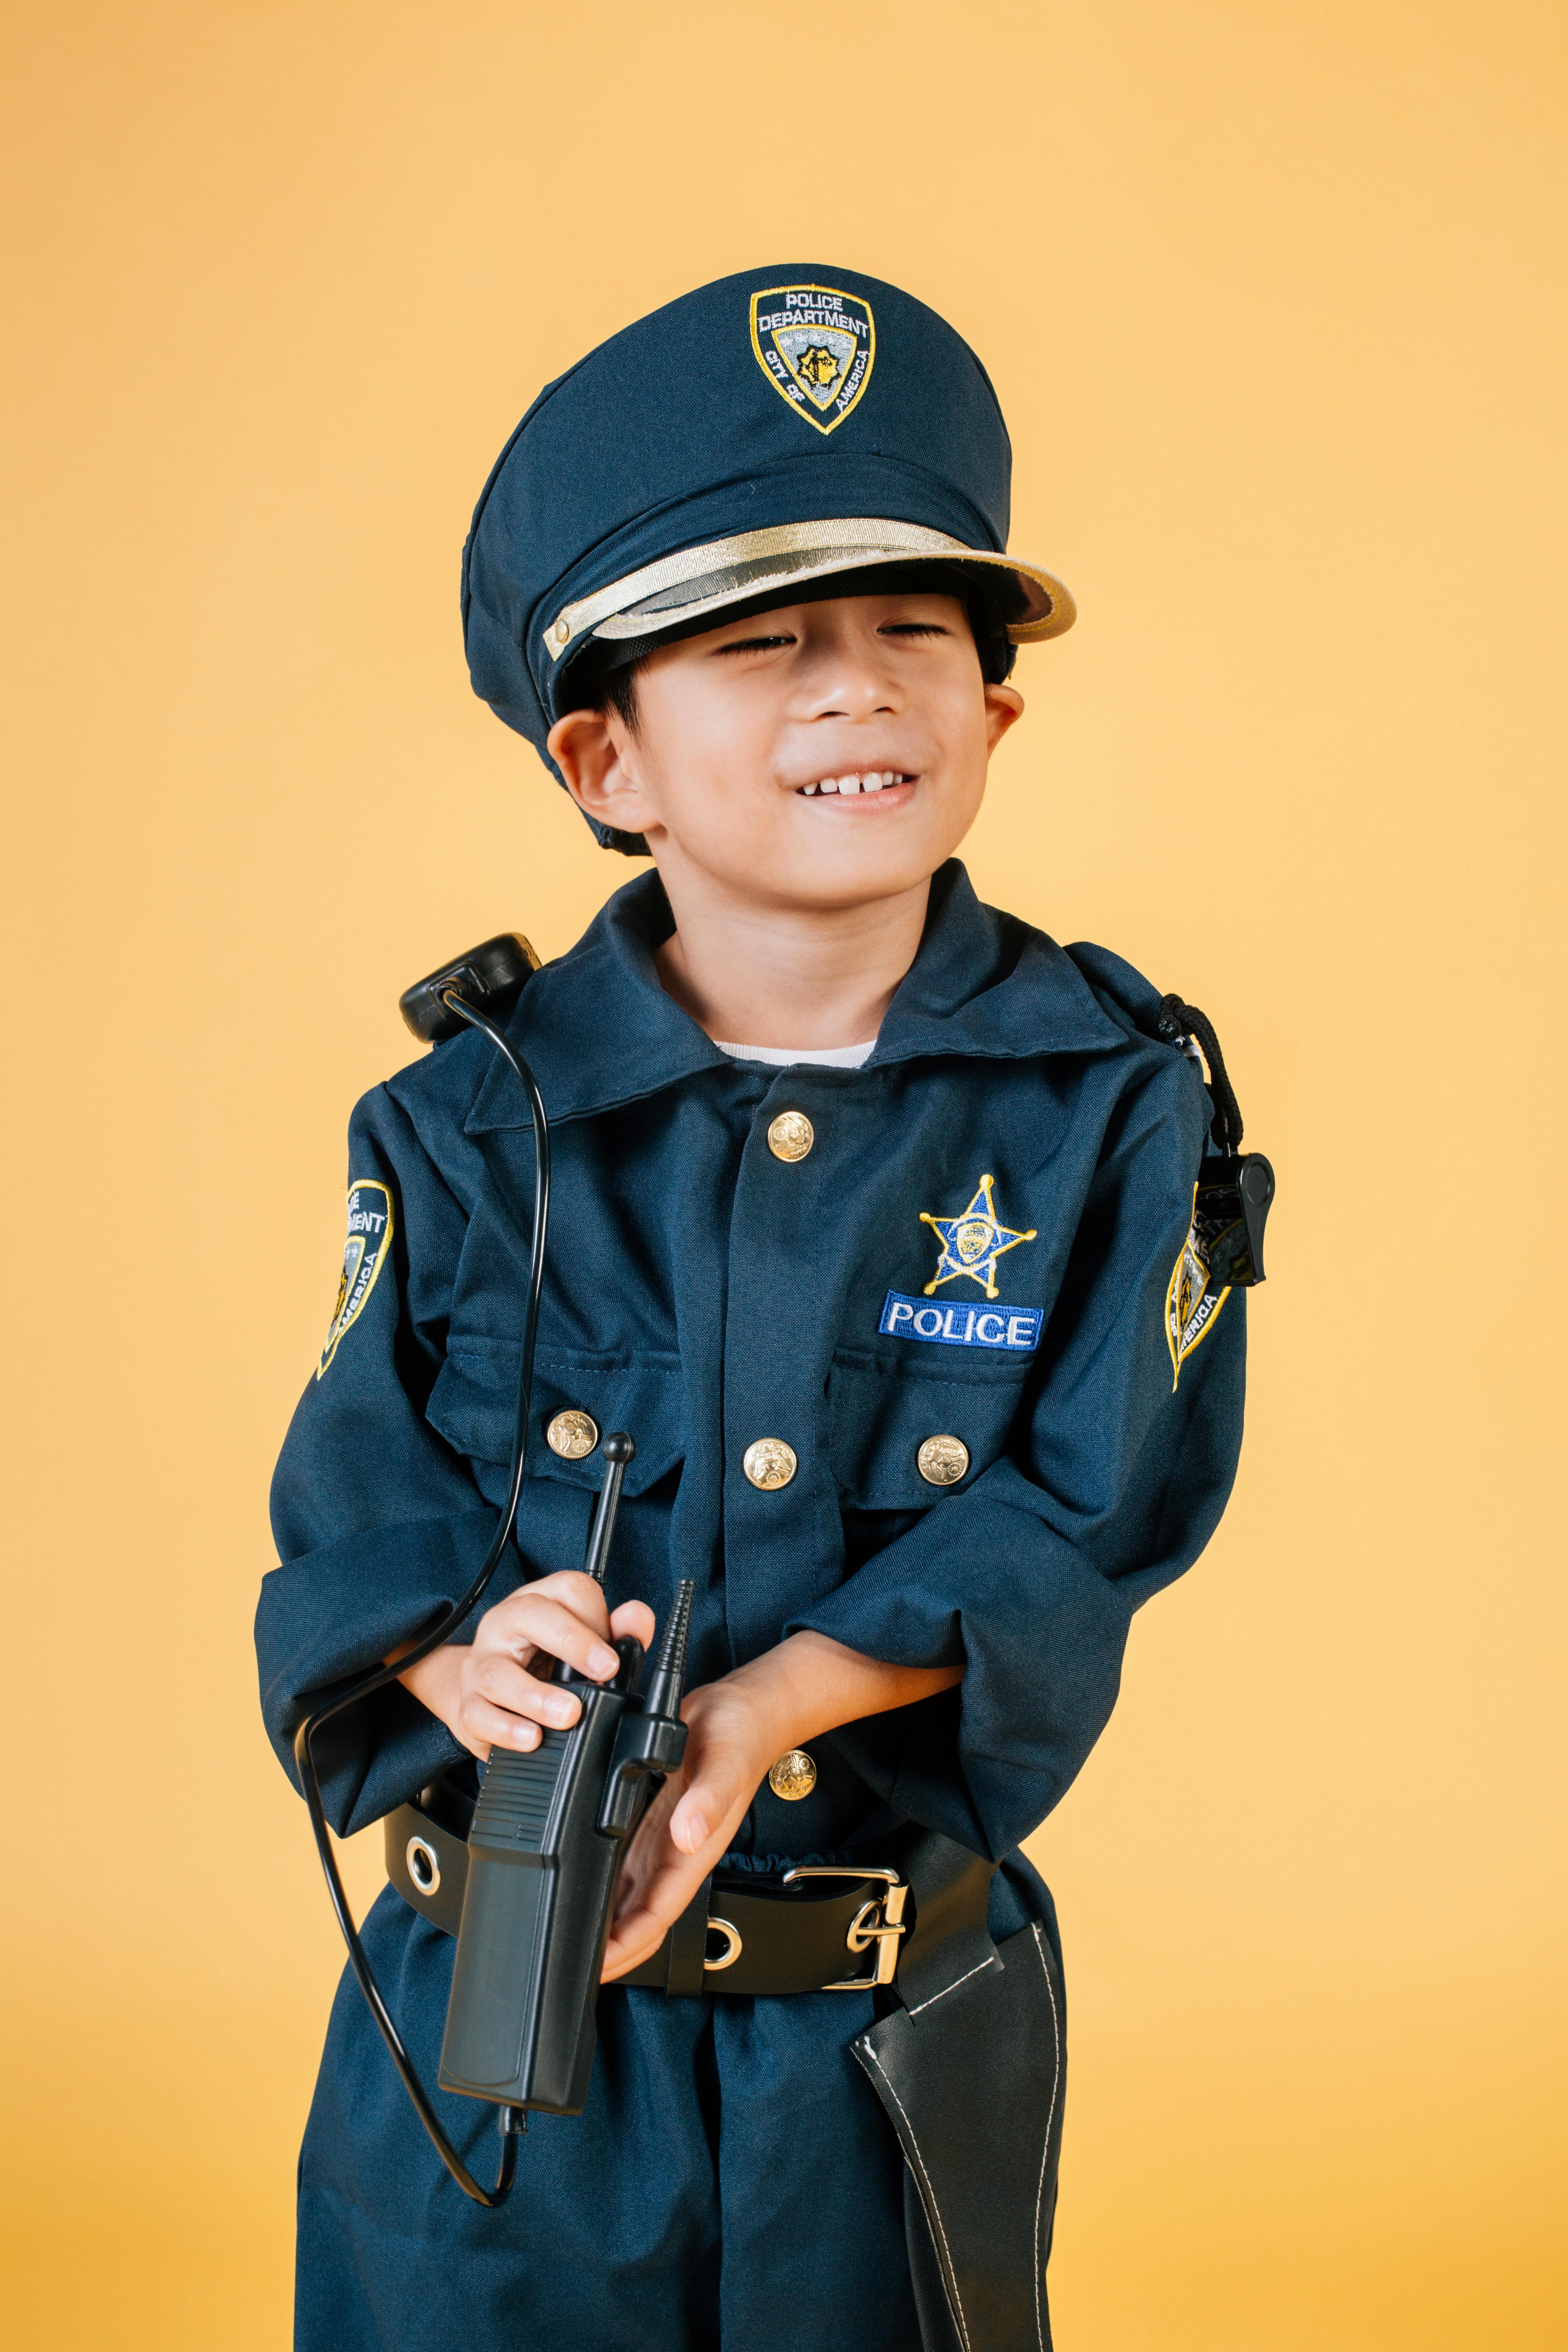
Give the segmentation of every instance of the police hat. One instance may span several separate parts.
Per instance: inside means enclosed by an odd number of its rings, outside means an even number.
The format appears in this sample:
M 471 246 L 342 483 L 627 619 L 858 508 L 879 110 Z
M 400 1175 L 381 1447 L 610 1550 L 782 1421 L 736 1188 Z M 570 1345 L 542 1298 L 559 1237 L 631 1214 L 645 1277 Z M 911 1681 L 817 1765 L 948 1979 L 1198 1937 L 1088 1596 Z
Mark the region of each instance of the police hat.
M 1005 553 L 1012 451 L 995 394 L 975 353 L 937 314 L 890 284 L 817 264 L 752 270 L 701 287 L 618 332 L 542 392 L 508 442 L 481 492 L 463 555 L 462 607 L 472 686 L 500 718 L 541 749 L 554 720 L 584 699 L 584 680 L 666 638 L 715 626 L 731 613 L 833 592 L 820 584 L 886 565 L 942 565 L 943 576 L 968 579 L 1013 646 L 1061 634 L 1076 616 L 1071 595 L 1050 572 Z M 633 845 L 595 824 L 607 845 Z

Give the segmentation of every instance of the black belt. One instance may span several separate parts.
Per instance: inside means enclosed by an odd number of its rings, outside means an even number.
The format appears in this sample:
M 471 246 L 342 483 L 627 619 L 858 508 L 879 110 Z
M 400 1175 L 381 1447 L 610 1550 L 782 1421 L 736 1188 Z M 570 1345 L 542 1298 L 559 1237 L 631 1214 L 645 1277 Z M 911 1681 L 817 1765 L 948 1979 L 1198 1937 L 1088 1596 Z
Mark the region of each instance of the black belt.
M 816 1990 L 856 1992 L 895 1981 L 900 1944 L 910 1929 L 908 1885 L 893 1868 L 806 1865 L 775 1875 L 718 1872 L 704 1885 L 656 1953 L 620 1980 L 629 1985 L 660 1989 L 670 1994 L 721 1993 L 773 1996 Z
M 703 1885 L 655 1953 L 617 1981 L 680 1997 L 710 1993 L 772 1997 L 819 1990 L 858 1992 L 918 1978 L 957 1932 L 975 1937 L 990 1950 L 984 1922 L 992 1865 L 963 1854 L 960 1887 L 944 1886 L 923 1925 L 910 1878 L 895 1864 L 797 1865 L 777 1874 L 717 1871 Z M 429 1809 L 443 1802 L 444 1791 L 427 1790 L 384 1819 L 387 1878 L 412 1907 L 450 1936 L 458 1930 L 468 1864 L 468 1845 Z

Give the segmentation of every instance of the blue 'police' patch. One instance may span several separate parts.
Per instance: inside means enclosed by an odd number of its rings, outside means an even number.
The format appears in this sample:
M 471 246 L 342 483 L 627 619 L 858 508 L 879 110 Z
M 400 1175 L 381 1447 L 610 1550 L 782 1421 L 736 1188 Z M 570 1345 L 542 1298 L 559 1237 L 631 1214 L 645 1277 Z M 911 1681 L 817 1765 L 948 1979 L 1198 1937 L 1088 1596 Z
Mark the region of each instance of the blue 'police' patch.
M 957 1305 L 938 1306 L 926 1297 L 910 1297 L 889 1289 L 885 1299 L 879 1328 L 881 1334 L 940 1344 L 1032 1352 L 1039 1343 L 1043 1309 L 1005 1306 L 994 1307 Z

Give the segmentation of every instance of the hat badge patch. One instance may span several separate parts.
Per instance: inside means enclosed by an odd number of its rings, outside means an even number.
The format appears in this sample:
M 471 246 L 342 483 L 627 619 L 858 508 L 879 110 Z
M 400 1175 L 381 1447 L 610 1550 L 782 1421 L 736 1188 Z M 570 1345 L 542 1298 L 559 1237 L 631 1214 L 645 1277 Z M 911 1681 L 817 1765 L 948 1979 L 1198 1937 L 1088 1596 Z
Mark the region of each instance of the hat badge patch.
M 755 356 L 768 380 L 786 403 L 819 432 L 830 434 L 856 406 L 869 382 L 875 358 L 875 324 L 870 306 L 863 299 L 832 288 L 807 285 L 774 288 L 752 293 L 750 309 L 751 339 Z

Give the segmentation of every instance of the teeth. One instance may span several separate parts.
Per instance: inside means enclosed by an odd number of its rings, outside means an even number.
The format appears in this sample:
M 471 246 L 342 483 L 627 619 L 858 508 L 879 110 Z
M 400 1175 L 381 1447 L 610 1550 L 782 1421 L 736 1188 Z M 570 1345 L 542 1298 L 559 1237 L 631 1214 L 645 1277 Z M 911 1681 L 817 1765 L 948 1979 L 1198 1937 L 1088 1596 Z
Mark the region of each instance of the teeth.
M 902 772 L 888 771 L 825 778 L 796 789 L 804 797 L 823 794 L 856 795 L 864 793 L 876 793 L 902 783 L 908 780 Z

